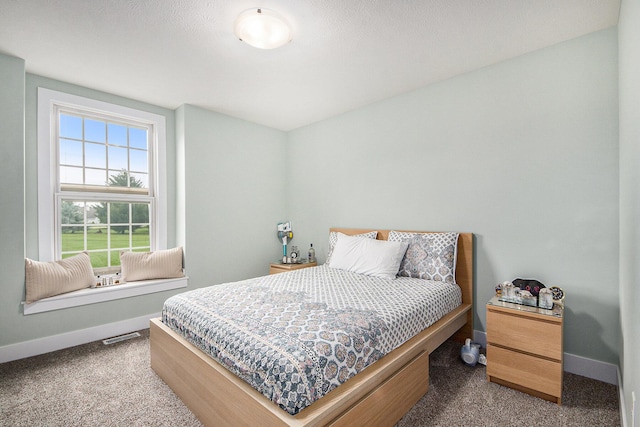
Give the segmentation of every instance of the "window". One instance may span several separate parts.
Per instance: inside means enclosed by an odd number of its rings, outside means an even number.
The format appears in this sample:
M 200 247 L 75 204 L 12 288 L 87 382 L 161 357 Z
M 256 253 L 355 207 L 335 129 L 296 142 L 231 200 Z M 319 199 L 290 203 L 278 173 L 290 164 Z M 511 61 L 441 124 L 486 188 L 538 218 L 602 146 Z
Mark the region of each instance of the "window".
M 119 269 L 121 251 L 148 251 L 166 248 L 166 206 L 164 169 L 165 129 L 164 117 L 146 112 L 76 96 L 39 88 L 38 93 L 38 154 L 39 184 L 38 204 L 40 260 L 45 261 L 64 258 L 86 250 L 89 254 L 94 268 L 100 271 L 114 271 Z
M 143 251 L 167 249 L 167 219 L 165 163 L 165 118 L 160 115 L 42 88 L 38 88 L 38 236 L 40 261 L 50 261 L 67 257 L 82 251 L 89 252 L 96 275 L 119 270 L 120 251 Z M 81 290 L 43 299 L 23 306 L 25 315 L 182 288 L 188 286 L 188 277 L 183 278 L 133 282 L 111 287 Z
M 153 126 L 107 116 L 93 114 L 66 107 L 54 106 L 55 129 L 54 140 L 58 157 L 57 167 L 59 188 L 56 197 L 56 216 L 60 222 L 59 244 L 55 245 L 57 258 L 70 256 L 82 251 L 88 251 L 94 268 L 108 268 L 120 265 L 119 252 L 123 250 L 149 251 L 155 223 L 150 223 L 154 211 L 153 186 L 148 184 L 152 161 Z

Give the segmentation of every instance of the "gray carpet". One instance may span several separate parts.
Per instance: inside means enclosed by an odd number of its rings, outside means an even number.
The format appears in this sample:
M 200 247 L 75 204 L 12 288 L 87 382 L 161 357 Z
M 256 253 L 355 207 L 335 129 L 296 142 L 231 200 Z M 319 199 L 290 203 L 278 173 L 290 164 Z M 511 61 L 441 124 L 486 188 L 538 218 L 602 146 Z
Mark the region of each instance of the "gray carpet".
M 0 426 L 201 426 L 196 418 L 155 374 L 150 368 L 148 333 L 141 331 L 142 337 L 107 346 L 97 342 L 0 365 Z M 398 427 L 425 426 L 620 426 L 617 387 L 571 374 L 565 374 L 562 407 L 495 384 L 487 383 L 484 366 L 468 367 L 458 357 L 459 345 L 448 341 L 431 355 L 431 374 L 429 391 L 398 424 Z

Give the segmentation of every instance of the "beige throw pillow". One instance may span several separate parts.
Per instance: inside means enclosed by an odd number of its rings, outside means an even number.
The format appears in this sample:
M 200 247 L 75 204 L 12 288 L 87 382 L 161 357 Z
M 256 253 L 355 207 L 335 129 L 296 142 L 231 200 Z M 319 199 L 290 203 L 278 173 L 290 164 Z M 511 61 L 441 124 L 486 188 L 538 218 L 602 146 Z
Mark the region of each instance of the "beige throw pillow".
M 90 287 L 94 279 L 93 271 L 89 255 L 84 252 L 59 261 L 49 262 L 40 262 L 29 259 L 25 259 L 25 269 L 26 303 L 31 303 L 40 299 L 85 288 Z
M 182 247 L 152 252 L 121 252 L 120 256 L 122 277 L 126 282 L 156 279 L 184 277 L 182 266 L 183 252 Z

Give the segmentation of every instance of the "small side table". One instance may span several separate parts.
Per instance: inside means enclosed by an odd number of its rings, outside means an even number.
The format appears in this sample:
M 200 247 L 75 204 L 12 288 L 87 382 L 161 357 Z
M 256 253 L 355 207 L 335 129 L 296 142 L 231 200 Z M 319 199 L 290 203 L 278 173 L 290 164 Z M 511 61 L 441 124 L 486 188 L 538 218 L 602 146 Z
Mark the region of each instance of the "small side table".
M 563 307 L 555 304 L 553 309 L 545 309 L 500 301 L 497 295 L 487 303 L 487 381 L 498 383 L 556 403 L 561 405 L 563 375 Z
M 270 268 L 269 274 L 276 274 L 305 268 L 317 266 L 317 262 L 313 261 L 315 262 L 311 262 L 284 264 L 279 262 L 271 263 Z

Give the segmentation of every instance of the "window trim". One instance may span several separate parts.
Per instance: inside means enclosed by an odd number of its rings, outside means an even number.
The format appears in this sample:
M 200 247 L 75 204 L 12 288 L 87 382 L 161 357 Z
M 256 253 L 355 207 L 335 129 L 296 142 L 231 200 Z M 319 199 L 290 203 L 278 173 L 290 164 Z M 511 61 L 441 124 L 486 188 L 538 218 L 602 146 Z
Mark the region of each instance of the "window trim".
M 155 170 L 150 171 L 154 181 L 155 216 L 155 250 L 167 249 L 167 222 L 168 215 L 167 192 L 166 159 L 166 120 L 164 116 L 123 106 L 39 87 L 37 103 L 37 133 L 38 195 L 37 199 L 38 217 L 38 250 L 39 260 L 44 262 L 53 261 L 55 257 L 55 234 L 57 230 L 55 214 L 56 210 L 55 205 L 59 199 L 57 192 L 57 153 L 52 152 L 57 145 L 55 140 L 56 110 L 57 105 L 99 112 L 107 112 L 112 115 L 150 123 L 154 128 L 154 148 L 152 152 Z M 24 303 L 23 315 L 26 315 L 90 304 L 187 287 L 188 276 L 178 279 L 164 279 L 126 283 L 118 286 L 102 288 L 89 288 L 43 299 L 30 304 Z
M 164 116 L 127 107 L 39 87 L 38 92 L 38 217 L 38 252 L 40 261 L 53 261 L 55 257 L 55 234 L 57 230 L 55 215 L 55 203 L 57 203 L 57 153 L 52 152 L 57 145 L 54 140 L 57 120 L 56 115 L 56 106 L 86 110 L 100 114 L 105 113 L 125 119 L 146 122 L 154 125 L 154 148 L 151 152 L 155 167 L 151 174 L 155 188 L 154 194 L 156 214 L 154 235 L 156 250 L 167 249 L 167 183 L 166 174 L 160 172 L 166 169 L 166 125 Z

